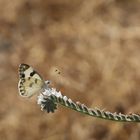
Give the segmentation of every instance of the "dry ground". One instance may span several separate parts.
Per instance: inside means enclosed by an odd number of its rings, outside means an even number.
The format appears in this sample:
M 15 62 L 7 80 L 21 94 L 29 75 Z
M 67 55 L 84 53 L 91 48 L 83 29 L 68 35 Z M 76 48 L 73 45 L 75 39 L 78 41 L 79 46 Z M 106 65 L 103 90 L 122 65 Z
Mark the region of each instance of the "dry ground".
M 92 0 L 30 0 L 0 0 L 0 86 L 1 88 L 0 92 L 1 96 L 0 101 L 0 140 L 140 140 L 140 125 L 132 123 L 119 123 L 101 120 L 86 116 L 68 109 L 61 107 L 53 114 L 49 114 L 42 112 L 36 102 L 36 96 L 30 100 L 21 98 L 17 92 L 18 75 L 17 71 L 19 63 L 26 63 L 31 65 L 39 71 L 44 78 L 52 81 L 52 85 L 69 97 L 76 101 L 78 100 L 84 103 L 90 107 L 96 107 L 114 112 L 130 113 L 131 112 L 140 113 L 140 25 L 140 0 Z M 55 67 L 61 71 L 61 75 L 54 74 Z

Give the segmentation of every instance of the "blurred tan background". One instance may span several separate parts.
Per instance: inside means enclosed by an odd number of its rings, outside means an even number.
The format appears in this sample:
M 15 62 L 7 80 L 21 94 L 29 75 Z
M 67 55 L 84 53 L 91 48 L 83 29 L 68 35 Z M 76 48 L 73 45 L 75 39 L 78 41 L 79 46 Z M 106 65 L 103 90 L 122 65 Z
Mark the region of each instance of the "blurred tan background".
M 140 113 L 140 25 L 140 0 L 100 0 L 96 1 L 92 0 L 29 0 L 0 0 L 0 85 L 1 89 L 0 92 L 1 96 L 0 101 L 0 140 L 140 140 L 140 124 L 128 123 L 119 123 L 102 120 L 86 116 L 63 107 L 59 106 L 57 111 L 53 114 L 40 111 L 40 107 L 36 103 L 36 96 L 29 100 L 20 97 L 17 90 L 18 76 L 18 65 L 21 63 L 26 63 L 32 66 L 47 80 L 51 80 L 53 85 L 65 95 L 71 98 L 75 101 L 80 101 L 90 107 L 96 107 L 114 112 L 121 112 L 126 114 L 131 112 Z M 55 67 L 61 71 L 60 76 L 54 73 Z

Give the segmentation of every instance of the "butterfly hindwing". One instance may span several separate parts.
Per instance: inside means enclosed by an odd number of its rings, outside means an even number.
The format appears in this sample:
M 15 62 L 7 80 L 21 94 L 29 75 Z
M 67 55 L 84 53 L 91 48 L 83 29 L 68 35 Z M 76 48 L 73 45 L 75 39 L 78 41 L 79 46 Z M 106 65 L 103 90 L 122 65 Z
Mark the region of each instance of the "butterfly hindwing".
M 20 64 L 19 69 L 19 78 L 20 78 L 18 86 L 19 92 L 21 96 L 26 97 L 30 97 L 36 93 L 37 92 L 41 90 L 44 85 L 44 81 L 40 75 L 30 66 L 26 64 Z

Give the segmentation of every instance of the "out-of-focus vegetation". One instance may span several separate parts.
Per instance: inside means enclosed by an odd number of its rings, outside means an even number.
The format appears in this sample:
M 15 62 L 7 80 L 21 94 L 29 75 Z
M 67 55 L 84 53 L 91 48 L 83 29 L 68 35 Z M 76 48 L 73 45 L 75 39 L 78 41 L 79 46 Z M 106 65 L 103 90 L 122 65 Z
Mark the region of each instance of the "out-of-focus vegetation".
M 131 112 L 140 113 L 140 23 L 140 0 L 100 0 L 96 1 L 90 0 L 40 0 L 32 0 L 28 1 L 20 0 L 0 0 L 0 85 L 1 89 L 0 92 L 1 96 L 0 101 L 0 140 L 88 140 L 140 140 L 140 124 L 118 123 L 96 119 L 81 114 L 65 108 L 61 107 L 53 114 L 49 114 L 42 112 L 36 102 L 36 96 L 29 100 L 19 97 L 17 88 L 18 78 L 18 74 L 17 70 L 20 63 L 26 63 L 31 65 L 38 70 L 45 79 L 52 81 L 52 85 L 69 97 L 76 101 L 78 100 L 84 103 L 90 107 L 94 106 L 114 112 L 130 113 Z M 56 75 L 53 70 L 56 66 L 61 72 L 61 75 Z

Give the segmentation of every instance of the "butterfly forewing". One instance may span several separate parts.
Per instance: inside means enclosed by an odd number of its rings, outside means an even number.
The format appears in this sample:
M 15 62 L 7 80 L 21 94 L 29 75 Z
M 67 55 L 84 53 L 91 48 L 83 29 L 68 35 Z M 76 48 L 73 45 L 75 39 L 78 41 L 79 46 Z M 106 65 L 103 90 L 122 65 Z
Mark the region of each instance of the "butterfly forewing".
M 30 97 L 36 93 L 41 90 L 45 83 L 44 82 L 44 81 L 40 75 L 30 66 L 26 64 L 20 64 L 19 69 L 19 78 L 20 78 L 18 86 L 19 92 L 20 95 L 24 97 Z

